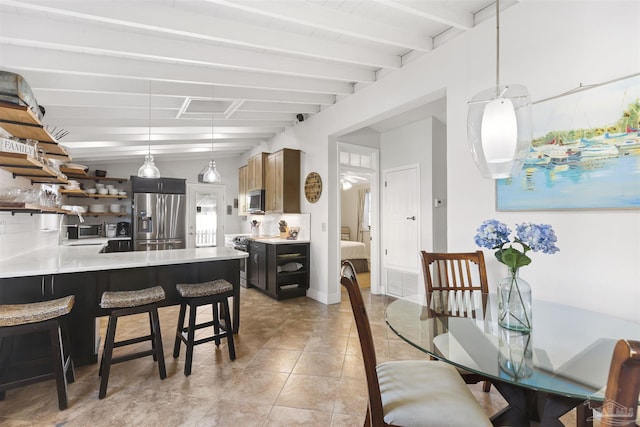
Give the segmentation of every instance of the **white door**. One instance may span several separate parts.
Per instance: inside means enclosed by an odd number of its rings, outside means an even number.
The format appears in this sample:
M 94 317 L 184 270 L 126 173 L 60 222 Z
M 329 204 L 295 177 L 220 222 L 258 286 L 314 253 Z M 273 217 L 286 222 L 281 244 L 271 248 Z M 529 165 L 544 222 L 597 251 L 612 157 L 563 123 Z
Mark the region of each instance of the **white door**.
M 419 208 L 420 204 L 419 173 L 418 166 L 408 166 L 408 167 L 386 170 L 383 174 L 383 218 L 384 230 L 383 255 L 385 268 L 414 273 L 419 273 Z
M 226 204 L 225 201 L 225 186 L 221 185 L 203 184 L 187 184 L 187 248 L 224 246 L 224 212 Z

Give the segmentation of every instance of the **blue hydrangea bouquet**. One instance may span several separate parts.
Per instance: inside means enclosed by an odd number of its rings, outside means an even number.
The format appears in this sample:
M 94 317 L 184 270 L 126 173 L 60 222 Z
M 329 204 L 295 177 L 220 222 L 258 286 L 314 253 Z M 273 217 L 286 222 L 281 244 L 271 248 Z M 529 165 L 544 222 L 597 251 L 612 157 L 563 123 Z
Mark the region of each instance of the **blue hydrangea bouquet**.
M 506 265 L 514 275 L 518 268 L 531 264 L 531 260 L 526 254 L 530 251 L 540 251 L 547 254 L 552 254 L 560 250 L 556 245 L 557 238 L 551 225 L 545 224 L 521 223 L 516 226 L 516 232 L 513 242 L 509 239 L 512 231 L 508 226 L 501 222 L 494 219 L 483 221 L 478 230 L 474 240 L 478 246 L 490 249 L 497 249 L 495 255 L 498 261 Z
M 555 233 L 551 226 L 546 224 L 522 223 L 516 226 L 515 236 L 512 241 L 510 237 L 512 230 L 503 223 L 492 219 L 484 221 L 478 229 L 474 240 L 478 246 L 490 249 L 497 249 L 495 255 L 499 262 L 508 267 L 510 275 L 502 279 L 498 285 L 498 322 L 501 327 L 526 333 L 532 331 L 532 304 L 531 287 L 525 280 L 519 277 L 519 268 L 530 264 L 531 260 L 526 253 L 530 251 L 552 254 L 560 250 L 555 244 L 557 240 Z

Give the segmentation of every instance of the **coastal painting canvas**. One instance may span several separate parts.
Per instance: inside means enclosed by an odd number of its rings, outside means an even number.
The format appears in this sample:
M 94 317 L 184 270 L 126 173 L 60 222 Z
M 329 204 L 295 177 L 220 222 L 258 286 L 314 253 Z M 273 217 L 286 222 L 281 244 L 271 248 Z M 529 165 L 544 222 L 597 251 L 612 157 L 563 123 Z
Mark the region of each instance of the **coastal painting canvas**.
M 533 137 L 532 146 L 522 171 L 518 176 L 496 181 L 497 211 L 576 209 L 613 209 L 640 208 L 640 74 L 625 79 L 583 90 L 551 100 L 538 103 L 533 106 Z

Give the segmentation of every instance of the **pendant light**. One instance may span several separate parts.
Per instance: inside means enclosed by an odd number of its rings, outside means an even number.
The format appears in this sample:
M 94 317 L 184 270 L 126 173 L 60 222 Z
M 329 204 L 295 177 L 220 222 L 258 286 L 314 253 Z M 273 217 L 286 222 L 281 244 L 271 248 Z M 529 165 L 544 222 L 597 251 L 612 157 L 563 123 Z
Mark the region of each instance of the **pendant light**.
M 496 85 L 475 95 L 469 103 L 467 123 L 467 131 L 468 139 L 474 160 L 485 178 L 500 179 L 517 175 L 520 171 L 528 154 L 532 137 L 531 103 L 530 96 L 526 87 L 522 85 L 500 85 L 499 64 L 500 55 L 499 20 L 499 0 L 496 0 Z
M 214 93 L 213 85 L 211 88 L 212 105 L 211 120 L 211 145 L 212 159 L 204 169 L 200 173 L 201 178 L 201 182 L 208 183 L 217 183 L 221 181 L 221 177 L 220 173 L 216 170 L 216 163 L 213 158 L 214 148 L 214 112 L 215 108 Z
M 146 156 L 143 165 L 139 168 L 138 173 L 138 177 L 147 178 L 160 178 L 160 173 L 159 169 L 155 166 L 153 157 L 150 150 L 151 140 L 151 81 L 149 81 L 149 97 L 148 120 L 148 152 Z

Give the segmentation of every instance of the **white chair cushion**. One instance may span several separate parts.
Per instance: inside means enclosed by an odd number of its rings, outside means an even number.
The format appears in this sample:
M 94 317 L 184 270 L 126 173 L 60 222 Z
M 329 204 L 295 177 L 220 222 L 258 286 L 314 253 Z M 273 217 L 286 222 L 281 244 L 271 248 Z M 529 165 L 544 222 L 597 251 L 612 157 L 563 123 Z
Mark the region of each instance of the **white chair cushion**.
M 454 367 L 443 362 L 435 361 L 394 361 L 380 364 L 376 367 L 379 380 L 385 421 L 389 425 L 408 427 L 429 425 L 441 427 L 456 426 L 492 426 L 488 417 Z

